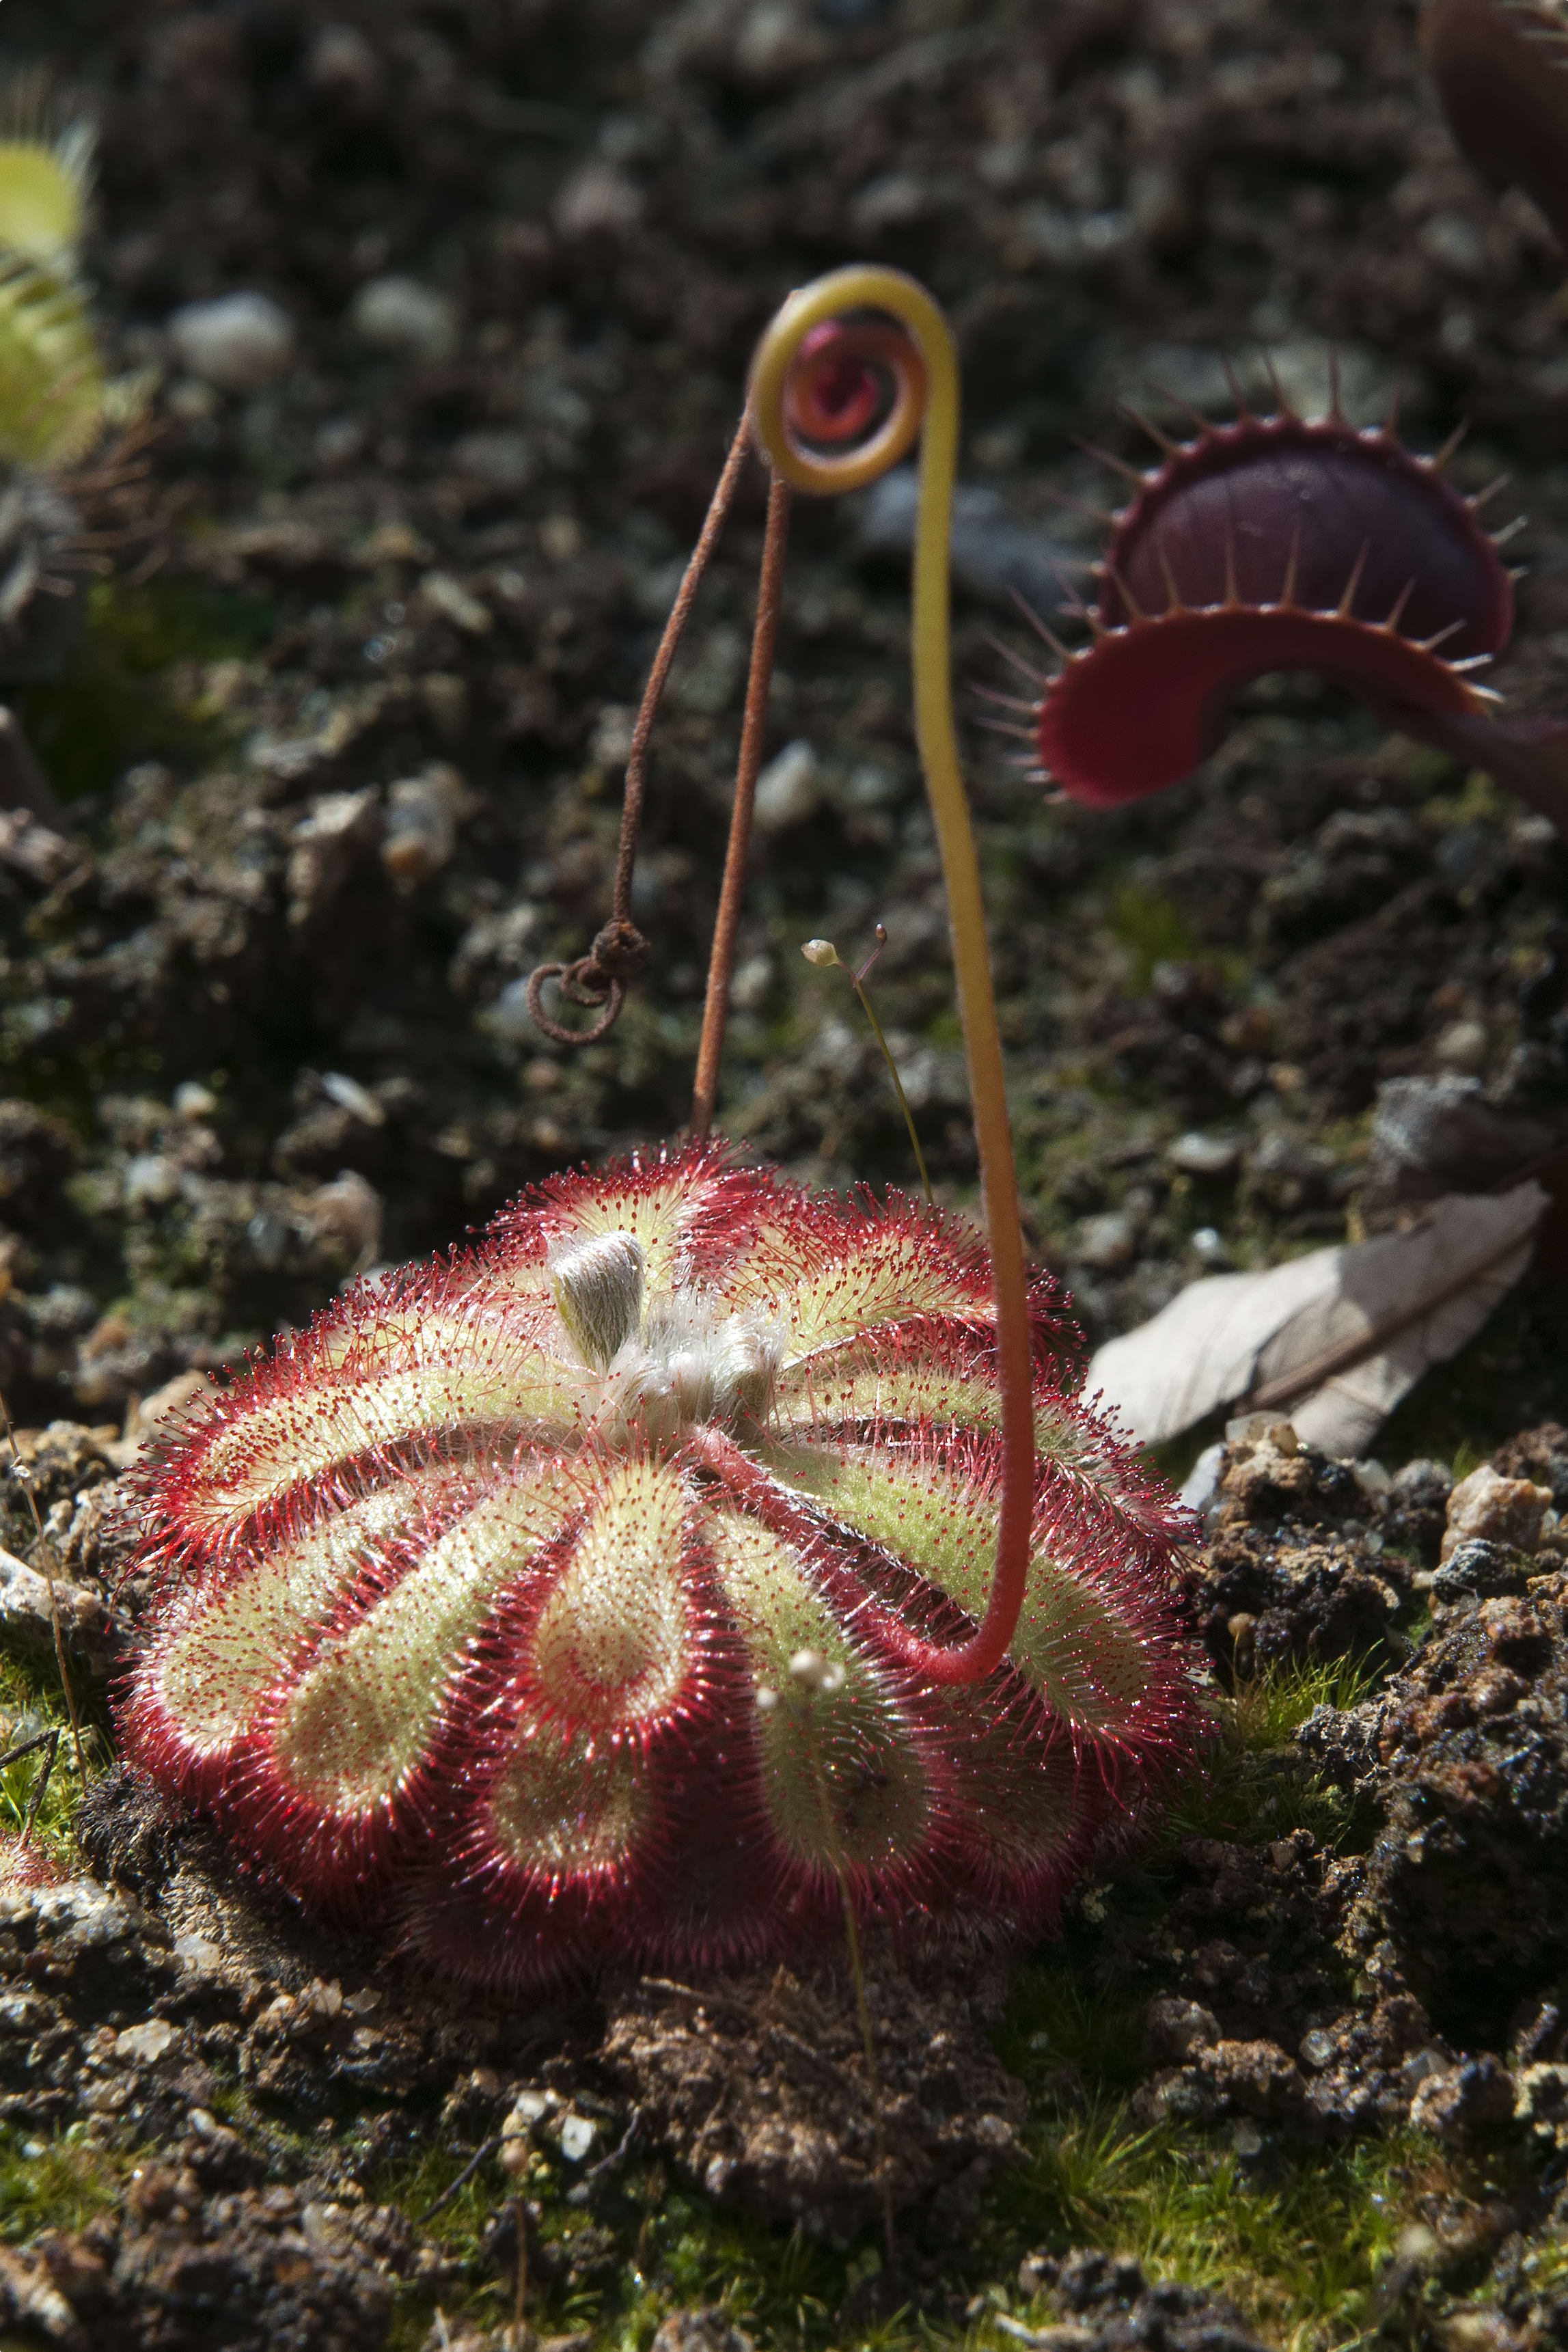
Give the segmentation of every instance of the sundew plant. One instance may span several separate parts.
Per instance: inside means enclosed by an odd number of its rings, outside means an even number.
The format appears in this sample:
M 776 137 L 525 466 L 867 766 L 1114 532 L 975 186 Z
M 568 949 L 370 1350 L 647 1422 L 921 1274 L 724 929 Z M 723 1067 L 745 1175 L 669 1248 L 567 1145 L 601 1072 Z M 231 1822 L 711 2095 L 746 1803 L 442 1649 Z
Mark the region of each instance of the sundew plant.
M 622 1957 L 666 1966 L 761 1956 L 873 1920 L 904 1937 L 1039 1927 L 1109 1821 L 1130 1817 L 1195 1731 L 1183 1641 L 1169 1597 L 1179 1517 L 1073 1394 L 1072 1344 L 1052 1286 L 1025 1267 L 976 855 L 956 758 L 948 677 L 947 541 L 958 417 L 956 359 L 942 314 L 911 278 L 855 267 L 792 297 L 758 347 L 746 415 L 657 664 L 633 746 L 614 912 L 586 959 L 535 977 L 538 1017 L 570 1038 L 545 985 L 609 1025 L 647 951 L 626 902 L 652 709 L 738 469 L 759 446 L 773 478 L 758 635 L 690 1137 L 601 1171 L 557 1178 L 502 1214 L 472 1249 L 360 1288 L 201 1408 L 142 1475 L 152 1630 L 120 1717 L 127 1753 L 311 1905 L 370 1923 L 455 1976 L 510 1988 Z M 789 495 L 858 488 L 920 443 L 921 520 L 913 584 L 915 718 L 946 882 L 989 1248 L 955 1218 L 901 1199 L 813 1197 L 709 1135 Z

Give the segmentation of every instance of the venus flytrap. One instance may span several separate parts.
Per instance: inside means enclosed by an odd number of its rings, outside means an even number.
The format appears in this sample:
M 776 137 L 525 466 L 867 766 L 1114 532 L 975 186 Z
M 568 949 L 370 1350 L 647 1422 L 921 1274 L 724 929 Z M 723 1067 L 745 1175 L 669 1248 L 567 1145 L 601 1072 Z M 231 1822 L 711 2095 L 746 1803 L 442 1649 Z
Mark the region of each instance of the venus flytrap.
M 1145 470 L 1098 453 L 1129 486 L 1125 503 L 1112 515 L 1092 605 L 1077 597 L 1067 606 L 1088 628 L 1088 642 L 1071 651 L 1040 619 L 1029 617 L 1058 665 L 1049 675 L 1001 648 L 1034 691 L 1023 697 L 980 690 L 1009 715 L 987 723 L 1021 746 L 1014 763 L 1060 798 L 1107 809 L 1157 792 L 1190 775 L 1226 737 L 1237 693 L 1268 671 L 1312 670 L 1349 688 L 1386 723 L 1484 770 L 1568 835 L 1568 720 L 1500 716 L 1499 694 L 1477 678 L 1507 647 L 1514 623 L 1513 579 L 1502 552 L 1524 525 L 1521 517 L 1490 532 L 1481 511 L 1507 477 L 1468 497 L 1444 477 L 1463 427 L 1429 458 L 1412 455 L 1396 435 L 1396 408 L 1379 428 L 1354 427 L 1343 413 L 1336 365 L 1324 416 L 1298 415 L 1275 383 L 1275 413 L 1254 415 L 1239 392 L 1237 417 L 1218 426 L 1194 410 L 1194 437 L 1179 443 L 1139 416 L 1160 455 Z M 1448 7 L 1439 0 L 1428 21 L 1456 15 L 1508 22 L 1506 7 Z M 1553 100 L 1568 126 L 1568 96 Z
M 1184 1644 L 1168 1598 L 1180 1519 L 1073 1395 L 1056 1290 L 1024 1266 L 976 855 L 956 758 L 948 673 L 946 580 L 958 394 L 950 338 L 930 297 L 898 272 L 843 270 L 791 298 L 759 346 L 745 424 L 660 652 L 634 742 L 613 911 L 587 959 L 535 974 L 534 1002 L 553 977 L 604 1034 L 649 948 L 623 917 L 656 694 L 751 438 L 766 451 L 775 483 L 720 938 L 716 942 L 691 1139 L 538 1187 L 460 1254 L 355 1291 L 201 1407 L 141 1475 L 151 1632 L 120 1717 L 128 1753 L 308 1902 L 366 1920 L 450 1973 L 509 1989 L 624 1959 L 664 1969 L 755 1958 L 878 1920 L 904 1937 L 1038 1927 L 1107 1825 L 1140 1808 L 1166 1761 L 1196 1738 Z M 706 1139 L 777 606 L 786 488 L 822 495 L 868 481 L 920 439 L 922 492 L 914 600 L 917 728 L 948 889 L 990 1247 L 928 1205 L 813 1194 Z
M 93 137 L 86 121 L 72 121 L 52 137 L 47 91 L 35 78 L 23 76 L 0 99 L 0 458 L 31 464 L 68 464 L 85 456 L 102 429 L 107 392 L 104 370 L 77 270 L 92 183 Z

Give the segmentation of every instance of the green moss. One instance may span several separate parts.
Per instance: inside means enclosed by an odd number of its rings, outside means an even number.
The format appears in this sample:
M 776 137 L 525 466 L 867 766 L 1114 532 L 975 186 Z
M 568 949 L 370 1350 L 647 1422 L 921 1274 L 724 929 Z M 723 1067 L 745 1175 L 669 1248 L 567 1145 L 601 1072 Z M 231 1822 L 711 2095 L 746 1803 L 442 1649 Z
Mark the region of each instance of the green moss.
M 1291 1664 L 1253 1678 L 1230 1695 L 1216 1695 L 1207 1705 L 1215 1734 L 1209 1753 L 1172 1791 L 1158 1836 L 1165 1844 L 1195 1835 L 1254 1844 L 1305 1828 L 1322 1843 L 1340 1851 L 1357 1851 L 1368 1827 L 1347 1795 L 1322 1780 L 1291 1744 L 1292 1733 L 1321 1704 L 1341 1708 L 1354 1705 L 1372 1688 L 1386 1663 L 1341 1658 L 1323 1664 Z
M 392 2161 L 368 2175 L 364 2187 L 374 2202 L 396 2206 L 457 2260 L 471 2261 L 476 2256 L 485 2222 L 507 2195 L 507 2178 L 496 2162 L 488 2161 L 425 2223 L 423 2218 L 450 2189 L 470 2158 L 463 2151 L 432 2146 L 413 2158 Z
M 1141 994 L 1149 987 L 1155 967 L 1162 961 L 1204 961 L 1203 944 L 1179 908 L 1168 898 L 1140 884 L 1127 883 L 1115 889 L 1111 905 L 1108 929 L 1130 956 L 1132 986 Z
M 1420 813 L 1423 823 L 1435 829 L 1446 830 L 1460 824 L 1477 822 L 1507 823 L 1517 812 L 1517 803 L 1484 772 L 1473 769 L 1465 775 L 1460 792 L 1452 795 L 1436 795 L 1423 804 Z
M 1256 2324 L 1287 2343 L 1336 2342 L 1354 2334 L 1372 2311 L 1379 2274 L 1393 2252 L 1410 2202 L 1403 2175 L 1412 2151 L 1399 2139 L 1345 2150 L 1304 2152 L 1280 2178 L 1252 2179 L 1232 2152 L 1187 2129 L 1137 2129 L 1119 2105 L 1060 2116 L 1035 2133 L 1029 2163 L 1009 2190 L 1034 2216 L 1037 2243 L 1056 2250 L 1095 2242 L 1137 2256 L 1151 2273 L 1222 2291 Z
M 1260 1754 L 1281 1748 L 1321 1705 L 1342 1710 L 1355 1706 L 1377 1680 L 1377 1670 L 1362 1658 L 1338 1657 L 1325 1662 L 1293 1664 L 1255 1676 L 1238 1689 L 1227 1710 L 1225 1738 L 1242 1754 Z
M 1054 1956 L 1025 1966 L 1015 1979 L 1004 2024 L 997 2038 L 997 2053 L 1009 2071 L 1026 2083 L 1039 2083 L 1042 2075 L 1071 2066 L 1101 2094 L 1114 2095 L 1132 2088 L 1140 2080 L 1143 1997 L 1092 1987 L 1084 1973 Z
M 44 2228 L 76 2231 L 113 2204 L 120 2183 L 131 2166 L 131 2158 L 85 2143 L 83 2126 L 72 2126 L 62 2135 L 42 2143 L 26 2131 L 0 2126 L 0 2235 L 8 2242 L 21 2242 Z
M 492 2328 L 510 2318 L 514 2306 L 514 2276 L 485 2274 L 483 2243 L 486 2224 L 517 2195 L 542 2207 L 538 2234 L 550 2248 L 569 2252 L 573 2238 L 594 2226 L 587 2213 L 566 2203 L 563 2168 L 538 2152 L 521 2181 L 511 2179 L 492 2155 L 452 2195 L 447 2195 L 471 2161 L 468 2152 L 431 2146 L 415 2157 L 388 2163 L 367 2177 L 366 2190 L 374 2201 L 398 2208 L 475 2281 L 465 2295 L 455 2299 L 448 2289 L 441 2299 L 449 2318 L 456 2303 L 465 2316 Z M 594 2323 L 608 2297 L 591 2288 L 532 2280 L 528 2289 L 529 2322 L 543 2335 L 566 2334 Z M 424 2344 L 436 2305 L 424 2290 L 404 2287 L 389 2342 L 389 2352 Z M 625 2297 L 618 2292 L 609 2298 L 618 2309 Z
M 66 677 L 28 688 L 19 707 L 29 739 L 62 798 L 105 788 L 136 759 L 163 758 L 180 761 L 214 758 L 226 746 L 232 730 L 203 699 L 195 681 L 177 676 L 177 666 L 252 656 L 265 643 L 276 625 L 273 607 L 266 599 L 180 583 L 157 582 L 133 588 L 105 581 L 89 589 L 83 637 Z
M 70 1827 L 83 1791 L 68 1715 L 54 1668 L 39 1669 L 11 1657 L 0 1656 L 0 1717 L 12 1727 L 0 1747 L 0 1752 L 51 1727 L 60 1734 L 52 1767 L 46 1750 L 38 1750 L 0 1771 L 0 1832 L 16 1835 L 24 1827 L 45 1770 L 49 1774 L 32 1833 L 37 1843 L 64 1865 L 79 1867 Z M 83 1761 L 89 1775 L 103 1768 L 110 1756 L 107 1732 L 77 1692 Z

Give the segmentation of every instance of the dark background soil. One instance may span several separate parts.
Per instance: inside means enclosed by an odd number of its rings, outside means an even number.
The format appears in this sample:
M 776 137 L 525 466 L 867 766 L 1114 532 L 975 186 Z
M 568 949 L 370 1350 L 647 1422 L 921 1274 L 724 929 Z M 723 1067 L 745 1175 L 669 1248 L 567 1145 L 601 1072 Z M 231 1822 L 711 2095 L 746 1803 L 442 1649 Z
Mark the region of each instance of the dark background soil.
M 1554 709 L 1568 687 L 1568 365 L 1556 253 L 1524 198 L 1490 194 L 1456 154 L 1418 68 L 1413 9 L 1079 1 L 1045 10 L 904 5 L 344 6 L 331 20 L 284 4 L 47 10 L 10 0 L 13 52 L 48 58 L 101 123 L 101 182 L 89 261 L 115 362 L 164 367 L 156 462 L 171 559 L 146 589 L 100 585 L 73 669 L 17 703 L 93 854 L 55 887 L 4 876 L 5 1086 L 60 1127 L 9 1112 L 0 1171 L 12 1283 L 5 1368 L 19 1417 L 119 1415 L 130 1398 L 308 1311 L 349 1269 L 442 1244 L 550 1167 L 673 1130 L 684 1119 L 736 736 L 762 487 L 755 470 L 684 653 L 660 733 L 636 907 L 655 954 L 613 1039 L 574 1058 L 531 1032 L 517 983 L 538 958 L 581 953 L 604 914 L 628 714 L 736 414 L 752 339 L 789 286 L 857 253 L 915 268 L 949 307 L 964 353 L 967 483 L 998 503 L 966 537 L 956 662 L 961 683 L 1009 681 L 988 633 L 1029 651 L 1008 581 L 1051 600 L 1051 562 L 1093 553 L 1098 530 L 1049 494 L 1103 499 L 1106 477 L 1076 440 L 1152 457 L 1117 405 L 1173 394 L 1225 415 L 1223 363 L 1270 354 L 1293 398 L 1321 408 L 1334 348 L 1359 421 L 1402 395 L 1405 435 L 1426 449 L 1469 417 L 1461 485 L 1513 476 L 1492 514 L 1529 511 L 1521 628 L 1498 678 L 1519 711 Z M 1050 807 L 977 728 L 970 738 L 1031 1238 L 1069 1275 L 1092 1337 L 1143 1318 L 1193 1274 L 1357 1232 L 1376 1087 L 1402 1074 L 1479 1081 L 1505 1124 L 1483 1182 L 1521 1160 L 1568 1095 L 1564 854 L 1538 819 L 1308 678 L 1259 685 L 1228 745 L 1196 781 L 1114 815 Z M 842 982 L 800 961 L 805 937 L 892 935 L 876 985 L 939 1183 L 962 1198 L 973 1168 L 937 877 L 909 730 L 898 560 L 869 553 L 865 502 L 799 508 L 768 749 L 809 742 L 817 782 L 757 844 L 720 1123 L 816 1181 L 910 1180 L 906 1142 L 872 1043 Z M 220 394 L 180 371 L 163 331 L 178 305 L 241 288 L 273 295 L 298 326 L 300 363 L 278 384 Z M 380 855 L 390 787 L 444 762 L 460 780 L 456 854 L 421 882 L 394 882 Z M 1495 1326 L 1473 1409 L 1504 1391 L 1491 1440 L 1552 1407 L 1536 1377 L 1556 1308 Z M 450 306 L 445 352 L 376 349 L 352 322 L 361 289 L 407 278 Z M 1183 1174 L 1168 1146 L 1195 1125 L 1235 1142 L 1228 1173 Z
M 1422 78 L 1411 7 L 1289 0 L 1063 0 L 1049 8 L 942 5 L 942 0 L 6 5 L 7 58 L 47 61 L 100 128 L 101 178 L 87 263 L 116 367 L 155 369 L 161 572 L 94 586 L 70 667 L 14 696 L 78 847 L 51 875 L 0 865 L 0 1383 L 17 1424 L 96 1424 L 56 1440 L 41 1497 L 84 1591 L 113 1564 L 85 1498 L 106 1486 L 135 1402 L 298 1320 L 356 1272 L 445 1244 L 553 1168 L 673 1132 L 686 1115 L 762 521 L 754 471 L 684 651 L 659 733 L 635 908 L 655 957 L 609 1042 L 576 1056 L 544 1045 L 518 1002 L 524 974 L 586 949 L 607 905 L 628 720 L 686 551 L 733 427 L 752 341 L 783 293 L 852 257 L 890 261 L 925 278 L 952 316 L 967 403 L 956 665 L 962 682 L 1008 683 L 991 633 L 1029 655 L 1009 583 L 1052 602 L 1052 567 L 1093 554 L 1097 527 L 1051 494 L 1103 502 L 1087 439 L 1145 464 L 1150 445 L 1118 411 L 1165 393 L 1228 414 L 1224 361 L 1260 386 L 1265 350 L 1292 398 L 1320 409 L 1339 359 L 1356 419 L 1430 448 L 1473 420 L 1452 477 L 1528 512 L 1510 709 L 1568 700 L 1568 324 L 1561 258 L 1522 198 L 1498 197 L 1457 156 Z M 1018 2305 L 1075 2329 L 1069 2352 L 1176 2333 L 1243 2342 L 1235 2318 L 1131 2265 L 1065 2262 L 1061 2217 L 1096 2210 L 1050 2163 L 1111 2095 L 1141 2100 L 1160 2147 L 1350 2228 L 1363 2145 L 1416 2127 L 1399 2193 L 1440 2255 L 1401 2254 L 1355 2325 L 1403 2327 L 1445 2352 L 1515 2352 L 1563 2333 L 1531 2233 L 1551 2222 L 1568 1929 L 1555 1895 L 1511 1943 L 1496 2013 L 1459 1929 L 1554 1885 L 1563 1832 L 1562 1560 L 1502 1559 L 1485 1609 L 1432 1625 L 1416 1572 L 1430 1577 L 1447 1472 L 1373 1502 L 1336 1466 L 1311 1463 L 1298 1495 L 1246 1502 L 1238 1487 L 1201 1601 L 1222 1674 L 1267 1620 L 1281 1664 L 1323 1667 L 1312 1782 L 1288 1727 L 1228 1752 L 1151 1853 L 1085 1890 L 1061 1951 L 1016 1997 L 1005 2057 L 1029 2086 L 1031 2158 L 996 2245 L 1037 2244 Z M 359 1948 L 322 1943 L 260 1906 L 190 1826 L 142 1819 L 136 1790 L 100 1781 L 89 1851 L 125 1892 L 59 1910 L 16 1898 L 5 1970 L 28 1990 L 0 2012 L 7 2235 L 48 2225 L 0 2273 L 0 2323 L 40 2342 L 460 2343 L 434 2312 L 471 2308 L 497 2326 L 515 2275 L 519 2219 L 494 2166 L 500 2123 L 521 2084 L 596 2121 L 606 2148 L 645 2106 L 653 2122 L 570 2213 L 576 2174 L 549 2154 L 535 2254 L 551 2326 L 594 2295 L 642 2342 L 668 2304 L 729 2283 L 762 2241 L 670 2189 L 715 2149 L 765 2208 L 775 2314 L 806 2307 L 778 2225 L 791 2196 L 865 2200 L 868 2110 L 843 1988 L 743 1987 L 697 2054 L 734 2042 L 721 2114 L 699 2100 L 680 1990 L 606 2012 L 457 2019 Z M 1559 1139 L 1568 1099 L 1568 852 L 1523 810 L 1299 677 L 1251 688 L 1224 750 L 1190 782 L 1114 816 L 1052 806 L 967 726 L 1031 1244 L 1063 1271 L 1092 1338 L 1160 1307 L 1182 1281 L 1394 1222 L 1444 1186 L 1494 1184 Z M 814 771 L 758 836 L 742 940 L 721 1125 L 813 1182 L 909 1181 L 906 1140 L 874 1049 L 842 982 L 798 954 L 827 934 L 848 954 L 889 930 L 874 986 L 941 1192 L 963 1202 L 973 1182 L 944 913 L 906 710 L 906 596 L 884 507 L 798 509 L 768 752 L 805 741 Z M 1560 1244 L 1453 1368 L 1430 1376 L 1377 1442 L 1391 1468 L 1565 1420 Z M 273 296 L 294 321 L 299 363 L 280 382 L 217 394 L 183 372 L 167 322 L 180 305 L 239 289 Z M 927 2159 L 982 2166 L 1007 2137 L 983 2002 L 954 1991 L 954 2129 Z M 419 877 L 382 855 L 415 779 L 457 813 L 453 853 Z M 1453 1114 L 1396 1182 L 1377 1088 L 1426 1082 Z M 1003 2256 L 927 2252 L 915 2288 L 956 2336 L 967 2297 Z M 378 281 L 411 278 L 424 348 L 378 347 L 356 325 L 356 301 Z M 820 2081 L 771 2074 L 780 2034 L 806 2021 L 841 2052 L 825 2120 Z M 1377 1619 L 1394 1683 L 1357 1709 L 1337 1651 Z M 785 2163 L 747 2138 L 754 2074 L 803 2117 Z M 1348 2202 L 1331 2210 L 1291 2187 L 1348 2147 Z M 889 2095 L 936 2099 L 922 2043 Z M 429 2201 L 489 2147 L 439 2231 Z M 838 2341 L 841 2321 L 779 2322 L 779 2340 Z M 1203 1174 L 1177 1139 L 1195 1128 L 1227 1145 Z M 1541 2128 L 1503 2115 L 1531 2066 Z M 1480 2294 L 1448 2326 L 1430 2278 Z M 870 2327 L 841 2263 L 830 2310 Z

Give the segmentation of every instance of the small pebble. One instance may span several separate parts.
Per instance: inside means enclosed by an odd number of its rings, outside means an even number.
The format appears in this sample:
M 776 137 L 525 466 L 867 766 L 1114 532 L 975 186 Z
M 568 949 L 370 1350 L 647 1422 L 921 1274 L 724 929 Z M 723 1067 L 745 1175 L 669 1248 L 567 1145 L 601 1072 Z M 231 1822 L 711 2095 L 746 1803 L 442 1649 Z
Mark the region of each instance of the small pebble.
M 589 743 L 589 758 L 594 764 L 611 770 L 623 768 L 632 751 L 637 711 L 629 705 L 611 703 L 602 708 L 595 723 Z
M 486 1024 L 494 1035 L 508 1044 L 535 1043 L 538 1034 L 528 1003 L 528 981 L 526 976 L 512 981 L 499 994 L 485 1016 Z
M 170 342 L 181 364 L 208 385 L 235 394 L 253 393 L 276 382 L 287 371 L 295 357 L 298 338 L 292 322 L 278 304 L 264 294 L 246 290 L 188 305 L 176 311 L 169 321 Z
M 553 210 L 554 224 L 561 235 L 571 239 L 597 236 L 620 236 L 637 225 L 644 208 L 644 198 L 637 184 L 612 165 L 596 160 L 582 166 L 567 180 L 557 197 Z
M 164 1204 L 175 1197 L 180 1189 L 180 1170 L 173 1161 L 159 1154 L 138 1154 L 126 1166 L 123 1186 L 123 1201 L 128 1213 Z
M 350 323 L 362 341 L 378 350 L 423 362 L 435 362 L 448 356 L 455 345 L 457 324 L 455 308 L 446 296 L 410 277 L 395 274 L 371 279 L 359 289 L 350 310 Z
M 1522 1593 L 1527 1582 L 1528 1568 L 1507 1545 L 1471 1537 L 1458 1543 L 1438 1569 L 1423 1581 L 1436 1607 L 1469 1608 L 1479 1599 Z
M 1445 1068 L 1466 1074 L 1478 1074 L 1485 1068 L 1490 1043 L 1486 1029 L 1480 1023 L 1471 1019 L 1460 1019 L 1450 1024 L 1439 1034 L 1434 1047 L 1435 1057 Z
M 536 468 L 529 445 L 521 434 L 501 430 L 483 430 L 462 435 L 453 446 L 451 456 L 454 467 L 501 493 L 515 493 L 526 488 L 533 478 Z
M 120 2030 L 116 2038 L 113 2053 L 116 2062 L 133 2065 L 151 2064 L 162 2058 L 177 2039 L 177 2028 L 167 2021 L 154 2018 L 136 2025 Z
M 445 572 L 433 571 L 425 575 L 420 584 L 421 594 L 427 604 L 465 634 L 476 636 L 486 635 L 493 627 L 493 618 L 487 607 Z
M 1095 1270 L 1113 1270 L 1129 1264 L 1137 1251 L 1137 1231 L 1132 1219 L 1123 1211 L 1111 1211 L 1080 1220 L 1072 1255 Z
M 761 772 L 756 788 L 755 820 L 758 830 L 764 835 L 778 834 L 811 818 L 821 803 L 821 791 L 818 761 L 810 742 L 800 738 L 785 746 Z
M 1195 1130 L 1184 1134 L 1170 1146 L 1167 1155 L 1170 1165 L 1178 1171 L 1202 1178 L 1218 1178 L 1232 1174 L 1239 1164 L 1242 1149 L 1240 1138 L 1212 1135 Z
M 324 26 L 314 36 L 306 60 L 306 78 L 313 89 L 361 107 L 370 107 L 382 95 L 385 72 L 374 47 L 362 33 L 350 25 L 334 23 Z
M 384 1124 L 386 1113 L 383 1107 L 371 1093 L 358 1081 L 343 1073 L 328 1072 L 321 1075 L 322 1091 L 333 1101 L 369 1126 L 379 1127 Z
M 380 1254 L 382 1209 L 380 1196 L 365 1178 L 354 1171 L 345 1170 L 330 1183 L 320 1186 L 310 1197 L 307 1212 L 316 1242 L 334 1249 L 355 1265 L 370 1265 Z
M 1539 1544 L 1544 1515 L 1552 1503 L 1552 1490 L 1529 1481 L 1505 1478 L 1489 1465 L 1483 1465 L 1455 1486 L 1448 1500 L 1447 1530 L 1441 1541 L 1440 1557 L 1446 1562 L 1462 1541 L 1474 1538 L 1532 1553 Z
M 740 1012 L 757 1012 L 765 1004 L 775 979 L 775 968 L 772 959 L 764 953 L 745 960 L 737 970 L 731 987 L 731 1003 Z
M 395 883 L 409 888 L 433 876 L 449 862 L 455 847 L 457 811 L 463 795 L 463 781 L 455 770 L 443 762 L 421 775 L 399 779 L 388 787 L 386 829 L 381 850 L 382 865 Z

